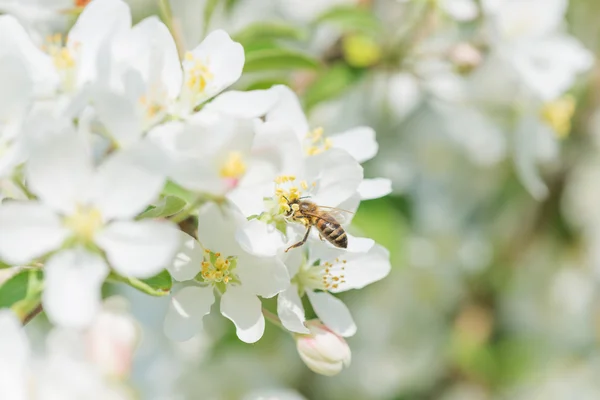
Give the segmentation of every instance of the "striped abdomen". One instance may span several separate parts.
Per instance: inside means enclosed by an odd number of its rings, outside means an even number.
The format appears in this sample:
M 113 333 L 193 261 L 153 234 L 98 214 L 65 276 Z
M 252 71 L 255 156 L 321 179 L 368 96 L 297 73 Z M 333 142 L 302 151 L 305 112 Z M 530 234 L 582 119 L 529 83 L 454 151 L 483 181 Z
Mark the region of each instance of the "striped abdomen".
M 343 248 L 347 248 L 348 242 L 346 233 L 341 225 L 334 219 L 334 218 L 330 217 L 326 219 L 321 218 L 317 220 L 315 225 L 318 230 L 325 239 L 332 244 L 337 247 Z

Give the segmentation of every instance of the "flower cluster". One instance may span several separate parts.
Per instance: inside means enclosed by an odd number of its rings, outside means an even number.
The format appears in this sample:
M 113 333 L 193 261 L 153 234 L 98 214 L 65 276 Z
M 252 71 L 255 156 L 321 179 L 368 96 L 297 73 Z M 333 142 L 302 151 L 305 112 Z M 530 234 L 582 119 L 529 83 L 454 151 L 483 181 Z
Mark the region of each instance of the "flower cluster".
M 188 50 L 179 48 L 166 25 L 154 16 L 133 25 L 129 8 L 122 0 L 90 1 L 66 36 L 52 35 L 39 47 L 13 15 L 0 15 L 0 181 L 0 261 L 8 267 L 42 272 L 41 304 L 51 322 L 67 329 L 87 329 L 98 317 L 101 307 L 101 288 L 106 281 L 124 282 L 141 289 L 168 292 L 172 289 L 151 287 L 166 271 L 176 281 L 164 325 L 167 336 L 184 341 L 198 333 L 216 298 L 220 300 L 220 312 L 234 323 L 239 339 L 250 344 L 262 338 L 266 317 L 297 335 L 311 335 L 302 301 L 306 294 L 325 331 L 351 337 L 357 329 L 347 307 L 333 294 L 363 287 L 386 276 L 390 269 L 388 251 L 370 239 L 354 236 L 346 229 L 361 200 L 382 197 L 391 191 L 389 179 L 364 179 L 361 164 L 375 156 L 378 149 L 374 130 L 364 126 L 333 134 L 309 125 L 294 91 L 280 84 L 265 90 L 240 91 L 226 90 L 240 78 L 244 65 L 244 49 L 223 30 L 211 31 L 199 45 Z M 277 317 L 263 309 L 261 299 L 277 296 Z M 302 201 L 315 209 L 300 219 Z M 336 208 L 349 217 L 340 217 Z

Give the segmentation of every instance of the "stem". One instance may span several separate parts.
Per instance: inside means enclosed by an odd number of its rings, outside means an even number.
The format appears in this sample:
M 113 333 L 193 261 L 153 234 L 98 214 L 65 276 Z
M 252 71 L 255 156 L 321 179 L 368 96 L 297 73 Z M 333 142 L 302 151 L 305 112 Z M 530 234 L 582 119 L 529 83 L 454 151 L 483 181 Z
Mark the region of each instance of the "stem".
M 40 303 L 29 313 L 25 316 L 22 323 L 25 325 L 27 324 L 34 318 L 43 311 L 43 307 L 41 303 Z
M 201 196 L 191 203 L 186 206 L 182 211 L 175 215 L 170 218 L 170 221 L 177 223 L 179 223 L 183 221 L 189 217 L 198 207 L 204 203 L 205 199 L 203 196 Z
M 287 333 L 291 333 L 286 329 L 285 329 L 280 320 L 277 316 L 268 310 L 264 308 L 262 310 L 265 319 L 281 329 Z
M 35 197 L 28 189 L 22 181 L 17 177 L 18 178 L 13 179 L 13 181 L 18 188 L 23 191 L 23 192 L 29 200 L 36 198 Z
M 164 20 L 175 42 L 178 53 L 180 59 L 182 59 L 185 52 L 186 48 L 181 30 L 181 25 L 179 21 L 174 18 L 169 0 L 158 0 L 159 6 Z

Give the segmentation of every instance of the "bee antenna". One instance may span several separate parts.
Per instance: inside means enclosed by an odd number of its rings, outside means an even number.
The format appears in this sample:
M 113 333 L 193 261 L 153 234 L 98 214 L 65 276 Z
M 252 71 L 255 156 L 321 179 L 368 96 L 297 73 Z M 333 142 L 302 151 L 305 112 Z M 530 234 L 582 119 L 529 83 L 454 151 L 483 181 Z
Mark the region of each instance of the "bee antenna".
M 306 196 L 301 197 L 298 199 L 302 199 L 309 198 L 312 196 L 308 195 Z
M 289 203 L 290 202 L 288 198 L 284 195 L 283 194 L 283 198 Z

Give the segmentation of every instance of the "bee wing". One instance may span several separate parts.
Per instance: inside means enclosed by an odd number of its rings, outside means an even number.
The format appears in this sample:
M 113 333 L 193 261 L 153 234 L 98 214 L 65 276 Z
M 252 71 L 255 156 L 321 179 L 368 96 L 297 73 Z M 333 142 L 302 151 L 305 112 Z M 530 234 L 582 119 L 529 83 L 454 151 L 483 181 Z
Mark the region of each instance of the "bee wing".
M 341 209 L 334 207 L 323 206 L 319 206 L 319 209 L 335 219 L 338 223 L 343 224 L 350 222 L 354 214 L 347 210 Z

